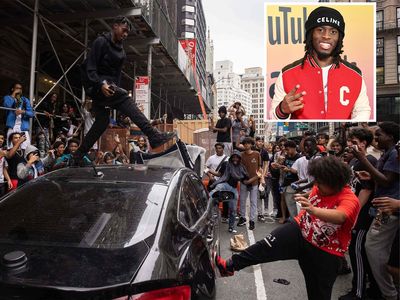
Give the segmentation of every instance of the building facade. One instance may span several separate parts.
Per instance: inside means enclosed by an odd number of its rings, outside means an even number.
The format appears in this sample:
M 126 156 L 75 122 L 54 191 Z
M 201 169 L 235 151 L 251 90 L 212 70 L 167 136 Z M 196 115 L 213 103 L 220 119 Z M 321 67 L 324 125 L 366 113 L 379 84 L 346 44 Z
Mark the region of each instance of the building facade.
M 397 0 L 378 0 L 374 1 L 354 0 L 349 0 L 352 2 L 376 2 L 376 71 L 377 121 L 392 121 L 399 122 L 400 110 L 400 2 Z M 348 0 L 330 0 L 320 1 L 321 2 L 349 2 Z
M 377 38 L 376 45 L 377 65 L 376 69 L 377 95 L 377 117 L 378 121 L 385 121 L 390 120 L 399 122 L 400 108 L 400 2 L 397 0 L 378 0 L 376 3 L 376 20 Z
M 207 85 L 206 62 L 206 36 L 207 30 L 205 16 L 201 0 L 177 0 L 177 7 L 178 5 L 177 14 L 178 19 L 177 22 L 177 34 L 180 39 L 196 39 L 196 72 L 200 87 L 200 91 L 204 97 L 206 97 Z
M 244 74 L 242 75 L 241 88 L 250 94 L 252 100 L 251 102 L 252 114 L 255 120 L 256 126 L 256 135 L 263 135 L 265 126 L 264 125 L 264 103 L 265 99 L 264 92 L 264 78 L 261 67 L 256 67 L 252 68 L 246 68 Z
M 223 61 L 217 61 L 215 64 L 214 75 L 217 94 L 217 107 L 224 106 L 228 107 L 238 100 L 242 105 L 245 109 L 247 116 L 250 116 L 252 113 L 252 107 L 251 109 L 252 101 L 251 94 L 247 92 L 241 88 L 241 76 L 233 72 L 233 63 L 228 60 Z

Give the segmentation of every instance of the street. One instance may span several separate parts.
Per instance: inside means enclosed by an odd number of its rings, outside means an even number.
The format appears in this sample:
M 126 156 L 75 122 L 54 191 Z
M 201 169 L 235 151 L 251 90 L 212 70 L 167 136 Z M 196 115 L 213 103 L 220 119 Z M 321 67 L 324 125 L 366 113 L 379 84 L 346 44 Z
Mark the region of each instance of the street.
M 306 289 L 304 279 L 297 261 L 293 260 L 275 262 L 251 267 L 235 273 L 234 277 L 217 278 L 217 299 L 243 300 L 244 299 L 250 300 L 255 299 L 259 300 L 263 299 L 274 300 L 302 300 L 307 299 Z M 270 232 L 281 224 L 275 223 L 266 223 L 256 222 L 256 228 L 252 231 L 248 230 L 248 227 L 237 227 L 238 234 L 243 233 L 250 246 L 249 239 L 257 241 L 262 239 Z M 339 296 L 346 294 L 351 287 L 352 274 L 337 276 L 333 290 L 331 299 L 338 299 Z M 227 258 L 233 253 L 230 249 L 230 239 L 233 235 L 228 232 L 227 224 L 222 224 L 220 233 L 221 241 L 221 253 L 222 257 Z M 285 285 L 273 282 L 273 279 L 278 279 L 281 278 L 289 281 L 290 285 Z

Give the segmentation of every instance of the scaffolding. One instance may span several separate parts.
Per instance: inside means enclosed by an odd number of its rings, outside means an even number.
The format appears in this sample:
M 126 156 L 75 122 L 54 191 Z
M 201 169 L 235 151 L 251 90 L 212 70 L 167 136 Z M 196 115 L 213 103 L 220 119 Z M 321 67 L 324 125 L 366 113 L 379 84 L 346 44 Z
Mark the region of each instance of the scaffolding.
M 179 68 L 180 59 L 179 54 L 179 44 L 167 16 L 157 0 L 100 0 L 95 2 L 87 0 L 77 1 L 10 0 L 5 0 L 0 6 L 5 6 L 3 11 L 15 10 L 15 14 L 20 16 L 17 23 L 27 30 L 30 17 L 32 21 L 31 56 L 29 78 L 29 95 L 34 111 L 57 87 L 73 100 L 82 117 L 81 105 L 85 99 L 85 92 L 81 85 L 77 87 L 76 82 L 72 83 L 70 74 L 76 71 L 78 64 L 86 57 L 88 49 L 89 35 L 93 36 L 102 29 L 108 32 L 111 28 L 110 19 L 123 15 L 131 19 L 134 26 L 134 34 L 125 43 L 125 49 L 128 56 L 127 69 L 123 73 L 126 85 L 130 86 L 134 97 L 134 78 L 138 75 L 148 75 L 150 79 L 149 105 L 148 110 L 153 112 L 152 118 L 170 113 L 182 116 L 186 113 L 198 114 L 202 112 L 197 97 L 196 85 L 192 71 L 187 77 Z M 46 75 L 54 78 L 54 75 L 48 73 L 45 68 L 51 60 L 55 60 L 60 72 L 54 80 L 54 84 L 45 91 L 43 96 L 39 99 L 38 94 L 38 74 Z M 46 61 L 40 61 L 39 37 L 41 41 L 40 47 L 52 52 Z M 9 16 L 2 16 L 0 24 L 11 30 L 10 26 L 15 20 Z M 15 35 L 22 36 L 26 41 L 26 35 L 16 29 L 12 28 Z M 42 126 L 36 116 L 37 125 Z M 44 46 L 43 40 L 49 45 Z

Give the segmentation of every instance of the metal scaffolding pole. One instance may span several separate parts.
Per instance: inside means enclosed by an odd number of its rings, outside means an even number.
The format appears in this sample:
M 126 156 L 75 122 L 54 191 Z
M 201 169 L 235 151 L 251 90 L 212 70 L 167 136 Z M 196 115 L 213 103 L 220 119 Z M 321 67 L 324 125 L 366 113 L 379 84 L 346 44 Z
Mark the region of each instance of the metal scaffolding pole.
M 87 56 L 87 52 L 88 36 L 88 21 L 86 18 L 84 21 L 84 41 L 85 47 L 84 58 L 85 60 Z M 82 99 L 81 97 L 82 103 L 84 103 L 86 97 L 85 90 L 82 85 Z
M 152 78 L 152 54 L 153 46 L 151 45 L 149 45 L 148 56 L 148 66 L 147 70 L 149 81 L 149 96 L 147 108 L 148 114 L 145 116 L 149 119 L 150 119 L 151 113 L 151 102 Z M 146 109 L 145 110 L 146 112 Z
M 36 75 L 36 67 L 37 45 L 38 23 L 38 18 L 39 0 L 35 0 L 35 4 L 33 14 L 33 25 L 32 42 L 31 59 L 30 80 L 29 93 L 29 97 L 31 104 L 32 107 L 33 105 L 33 101 L 35 89 Z M 30 136 L 32 133 L 32 118 L 30 118 Z

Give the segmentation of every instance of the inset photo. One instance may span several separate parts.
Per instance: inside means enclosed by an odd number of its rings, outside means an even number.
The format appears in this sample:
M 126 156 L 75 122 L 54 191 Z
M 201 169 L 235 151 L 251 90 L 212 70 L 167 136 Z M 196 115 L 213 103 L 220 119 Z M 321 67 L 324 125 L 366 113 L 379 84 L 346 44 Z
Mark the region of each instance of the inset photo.
M 347 121 L 367 122 L 376 120 L 376 96 L 375 73 L 376 68 L 375 3 L 356 3 L 315 5 L 311 4 L 275 4 L 265 4 L 266 81 L 266 106 L 265 120 L 270 121 L 274 120 Z

